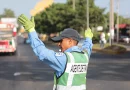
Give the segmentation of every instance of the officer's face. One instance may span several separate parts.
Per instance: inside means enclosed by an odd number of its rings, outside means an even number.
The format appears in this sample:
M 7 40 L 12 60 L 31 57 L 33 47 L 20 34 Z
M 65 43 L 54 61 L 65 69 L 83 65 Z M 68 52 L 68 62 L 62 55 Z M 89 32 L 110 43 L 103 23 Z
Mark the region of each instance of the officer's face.
M 63 52 L 69 48 L 73 46 L 73 39 L 69 38 L 65 38 L 61 40 L 58 44 L 58 45 L 60 48 L 62 52 Z

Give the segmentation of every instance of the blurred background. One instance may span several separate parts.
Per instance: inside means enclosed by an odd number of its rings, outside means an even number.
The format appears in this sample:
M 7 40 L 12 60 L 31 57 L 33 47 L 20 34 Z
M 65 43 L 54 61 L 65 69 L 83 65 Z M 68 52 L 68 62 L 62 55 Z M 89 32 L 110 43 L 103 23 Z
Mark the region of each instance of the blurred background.
M 57 36 L 66 28 L 71 28 L 75 29 L 80 33 L 81 39 L 79 42 L 78 46 L 81 47 L 85 39 L 84 34 L 85 30 L 90 27 L 94 35 L 92 40 L 94 45 L 93 44 L 92 54 L 90 58 L 90 63 L 88 69 L 87 81 L 87 86 L 88 90 L 130 90 L 130 75 L 129 77 L 130 71 L 129 72 L 130 64 L 130 9 L 129 11 L 130 5 L 129 6 L 130 0 L 1 0 L 0 11 L 0 86 L 1 90 L 52 90 L 53 84 L 53 70 L 45 64 L 38 60 L 38 59 L 34 54 L 30 45 L 30 41 L 28 37 L 28 33 L 24 29 L 22 25 L 16 20 L 20 14 L 25 14 L 29 18 L 34 15 L 35 19 L 35 28 L 39 38 L 45 43 L 46 47 L 57 52 L 59 51 L 58 46 L 49 39 L 52 37 Z

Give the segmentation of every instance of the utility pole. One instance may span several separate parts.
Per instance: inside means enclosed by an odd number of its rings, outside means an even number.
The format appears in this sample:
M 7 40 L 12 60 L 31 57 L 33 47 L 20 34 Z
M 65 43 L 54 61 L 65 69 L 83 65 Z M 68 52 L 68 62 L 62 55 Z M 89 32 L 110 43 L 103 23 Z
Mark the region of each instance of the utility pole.
M 113 11 L 114 13 L 113 6 L 113 0 L 110 0 L 110 10 L 109 14 L 110 12 L 109 19 L 110 19 L 109 26 L 109 31 L 110 35 L 109 40 L 110 45 L 112 45 L 112 44 L 114 40 L 113 41 L 114 37 L 114 15 Z
M 89 28 L 89 0 L 86 0 L 87 4 L 86 5 L 86 11 L 87 9 L 86 14 L 87 24 L 87 28 Z
M 75 0 L 71 1 L 73 2 L 73 10 L 75 10 Z
M 119 0 L 117 0 L 117 27 L 116 25 L 117 33 L 117 44 L 119 41 Z

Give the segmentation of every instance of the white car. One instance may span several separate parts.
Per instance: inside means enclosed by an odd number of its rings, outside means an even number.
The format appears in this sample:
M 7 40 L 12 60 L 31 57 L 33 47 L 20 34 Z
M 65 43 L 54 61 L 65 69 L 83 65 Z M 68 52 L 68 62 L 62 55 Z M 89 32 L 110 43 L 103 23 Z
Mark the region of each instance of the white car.
M 130 37 L 126 36 L 120 36 L 119 42 L 120 41 L 128 43 L 130 42 Z

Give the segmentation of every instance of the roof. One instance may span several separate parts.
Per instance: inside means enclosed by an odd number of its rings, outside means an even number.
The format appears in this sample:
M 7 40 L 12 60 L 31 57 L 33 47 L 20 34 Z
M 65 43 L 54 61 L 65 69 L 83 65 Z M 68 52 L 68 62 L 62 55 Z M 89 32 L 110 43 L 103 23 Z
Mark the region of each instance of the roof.
M 121 29 L 130 27 L 130 25 L 128 24 L 119 24 L 119 28 Z

